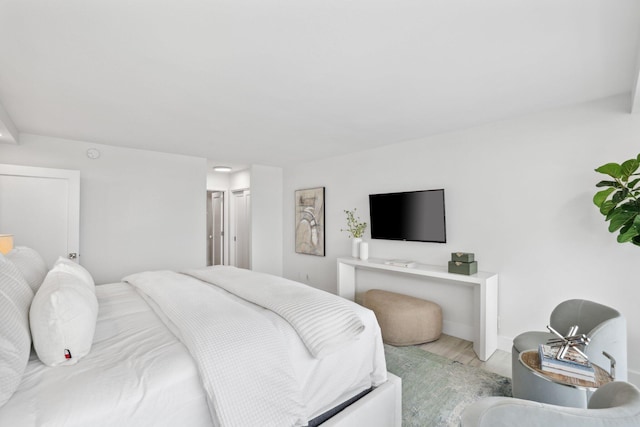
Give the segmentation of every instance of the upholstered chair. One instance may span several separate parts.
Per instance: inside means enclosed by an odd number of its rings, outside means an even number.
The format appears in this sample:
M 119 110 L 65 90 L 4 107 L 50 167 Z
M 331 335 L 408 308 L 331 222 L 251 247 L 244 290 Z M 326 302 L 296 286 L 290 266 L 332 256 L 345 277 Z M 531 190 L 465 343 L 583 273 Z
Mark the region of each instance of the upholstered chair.
M 575 427 L 635 427 L 640 426 L 640 391 L 634 386 L 626 382 L 611 382 L 598 389 L 591 398 L 587 408 L 572 408 L 507 397 L 490 397 L 482 399 L 465 408 L 461 418 L 460 427 L 547 427 L 552 426 Z
M 586 334 L 590 339 L 590 343 L 582 349 L 591 361 L 607 371 L 610 371 L 610 361 L 602 352 L 606 352 L 615 359 L 615 380 L 627 381 L 627 345 L 626 320 L 617 310 L 592 301 L 573 299 L 561 303 L 551 312 L 549 325 L 564 336 L 572 325 L 579 325 L 578 334 Z M 513 397 L 566 406 L 586 408 L 589 397 L 587 391 L 553 383 L 535 375 L 518 361 L 520 353 L 527 350 L 537 349 L 539 345 L 556 336 L 549 332 L 530 331 L 521 334 L 514 339 L 512 350 L 512 377 Z

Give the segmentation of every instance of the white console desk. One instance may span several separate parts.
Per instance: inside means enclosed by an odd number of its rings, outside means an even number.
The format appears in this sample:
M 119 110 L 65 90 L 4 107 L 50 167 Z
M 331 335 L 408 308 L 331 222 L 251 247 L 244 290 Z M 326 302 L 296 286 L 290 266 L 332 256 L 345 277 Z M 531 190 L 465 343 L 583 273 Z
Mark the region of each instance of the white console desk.
M 473 348 L 479 359 L 485 361 L 497 350 L 498 320 L 498 275 L 494 273 L 482 272 L 469 276 L 465 275 L 449 273 L 446 267 L 417 264 L 413 267 L 401 267 L 385 264 L 385 260 L 379 259 L 371 259 L 364 261 L 353 258 L 338 258 L 337 262 L 338 272 L 338 280 L 337 287 L 338 295 L 350 300 L 355 301 L 356 290 L 357 286 L 356 279 L 356 268 L 376 270 L 420 277 L 427 279 L 432 278 L 455 282 L 461 285 L 467 285 L 473 288 L 473 309 L 474 331 Z

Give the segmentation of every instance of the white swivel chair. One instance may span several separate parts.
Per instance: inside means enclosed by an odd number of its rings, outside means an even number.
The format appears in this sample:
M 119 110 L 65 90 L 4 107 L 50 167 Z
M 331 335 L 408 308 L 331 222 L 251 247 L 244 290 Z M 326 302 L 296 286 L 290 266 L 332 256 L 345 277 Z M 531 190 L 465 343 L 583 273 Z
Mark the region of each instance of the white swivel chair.
M 460 427 L 548 427 L 552 426 L 573 427 L 640 427 L 640 391 L 634 386 L 626 382 L 611 382 L 598 389 L 592 396 L 586 409 L 580 408 L 571 408 L 506 397 L 490 397 L 482 399 L 465 408 L 461 418 Z
M 627 347 L 626 320 L 617 310 L 591 301 L 575 299 L 561 302 L 550 314 L 550 326 L 564 335 L 574 325 L 579 325 L 578 333 L 588 335 L 591 343 L 582 349 L 592 362 L 609 371 L 611 362 L 602 352 L 606 352 L 615 359 L 615 380 L 627 381 Z M 537 349 L 539 345 L 556 336 L 548 332 L 529 331 L 521 334 L 514 339 L 512 350 L 512 383 L 513 397 L 558 405 L 587 408 L 588 395 L 586 391 L 553 383 L 537 376 L 519 362 L 520 353 L 527 350 Z

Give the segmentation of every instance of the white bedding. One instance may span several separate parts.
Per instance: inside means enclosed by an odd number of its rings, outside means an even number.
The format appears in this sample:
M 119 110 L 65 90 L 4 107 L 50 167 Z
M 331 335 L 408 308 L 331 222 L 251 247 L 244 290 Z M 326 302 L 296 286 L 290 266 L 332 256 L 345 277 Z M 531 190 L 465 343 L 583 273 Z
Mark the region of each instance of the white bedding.
M 185 273 L 208 283 L 216 285 L 241 298 L 277 313 L 293 327 L 314 357 L 322 358 L 357 338 L 364 328 L 361 320 L 353 311 L 347 301 L 321 290 L 280 277 L 229 266 L 217 266 L 208 268 L 192 270 Z
M 23 426 L 170 426 L 181 425 L 197 427 L 213 425 L 196 364 L 186 348 L 164 324 L 144 300 L 129 284 L 119 283 L 96 287 L 100 308 L 94 343 L 90 354 L 76 365 L 50 368 L 43 365 L 33 356 L 20 387 L 7 404 L 0 409 L 0 425 Z M 281 333 L 288 350 L 294 375 L 301 389 L 304 417 L 309 420 L 365 389 L 386 381 L 386 369 L 379 327 L 372 312 L 349 302 L 366 327 L 357 340 L 348 344 L 342 349 L 321 359 L 314 358 L 292 328 L 277 314 L 233 296 L 220 288 L 211 288 L 222 297 L 244 306 L 263 317 Z
M 216 426 L 303 426 L 307 424 L 305 417 L 300 388 L 293 371 L 285 340 L 280 331 L 259 313 L 243 304 L 230 300 L 213 288 L 192 277 L 170 271 L 153 271 L 128 276 L 124 280 L 134 286 L 148 299 L 167 324 L 173 327 L 197 364 L 208 399 L 212 420 Z
M 211 422 L 205 397 L 200 384 L 196 366 L 184 347 L 162 323 L 135 290 L 129 284 L 118 283 L 95 287 L 99 303 L 99 314 L 91 352 L 77 364 L 69 366 L 47 367 L 39 361 L 33 352 L 21 385 L 6 405 L 0 408 L 0 426 L 58 426 L 63 427 L 112 426 L 180 426 L 211 427 Z

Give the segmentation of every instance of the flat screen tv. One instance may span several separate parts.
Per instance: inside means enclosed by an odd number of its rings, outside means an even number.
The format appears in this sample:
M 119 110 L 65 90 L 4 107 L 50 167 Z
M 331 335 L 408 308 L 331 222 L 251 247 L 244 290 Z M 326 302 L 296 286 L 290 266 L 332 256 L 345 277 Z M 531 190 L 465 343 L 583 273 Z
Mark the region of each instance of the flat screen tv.
M 446 231 L 444 189 L 394 193 L 376 194 L 369 195 L 371 235 L 372 239 L 400 240 L 411 241 L 446 243 Z

